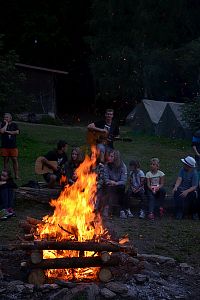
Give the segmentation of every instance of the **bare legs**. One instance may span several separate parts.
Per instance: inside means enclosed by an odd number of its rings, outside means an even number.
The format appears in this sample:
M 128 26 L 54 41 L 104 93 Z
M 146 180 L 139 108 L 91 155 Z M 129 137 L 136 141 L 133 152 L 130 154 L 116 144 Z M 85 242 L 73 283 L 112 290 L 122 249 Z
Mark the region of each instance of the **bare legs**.
M 8 168 L 9 158 L 11 158 L 13 166 L 14 174 L 16 179 L 20 178 L 19 177 L 19 172 L 18 161 L 17 157 L 8 157 L 4 157 L 4 169 L 7 170 L 8 170 Z

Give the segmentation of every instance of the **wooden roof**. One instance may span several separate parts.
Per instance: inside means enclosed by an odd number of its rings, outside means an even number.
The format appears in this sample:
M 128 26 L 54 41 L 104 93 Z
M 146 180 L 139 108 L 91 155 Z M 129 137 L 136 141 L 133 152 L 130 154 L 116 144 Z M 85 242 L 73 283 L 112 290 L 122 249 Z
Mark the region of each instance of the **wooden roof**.
M 16 63 L 15 65 L 21 67 L 32 69 L 36 69 L 37 70 L 49 72 L 54 73 L 63 74 L 65 75 L 70 74 L 68 72 L 59 70 L 46 68 L 42 67 L 34 66 L 20 63 Z

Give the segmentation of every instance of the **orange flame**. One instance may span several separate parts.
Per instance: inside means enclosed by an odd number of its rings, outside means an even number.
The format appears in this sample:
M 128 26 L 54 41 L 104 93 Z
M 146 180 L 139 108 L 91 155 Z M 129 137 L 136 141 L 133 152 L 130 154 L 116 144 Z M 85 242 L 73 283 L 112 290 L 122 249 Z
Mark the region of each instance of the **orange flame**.
M 84 241 L 92 240 L 93 241 L 98 241 L 104 230 L 103 229 L 102 223 L 100 215 L 95 215 L 94 208 L 96 197 L 96 184 L 97 174 L 93 172 L 96 162 L 96 152 L 94 148 L 92 148 L 92 154 L 90 158 L 87 154 L 83 163 L 77 168 L 76 172 L 77 180 L 73 185 L 66 185 L 57 200 L 51 200 L 51 206 L 54 207 L 54 211 L 53 215 L 48 215 L 43 218 L 43 224 L 38 224 L 36 239 L 48 239 L 59 241 L 63 240 Z M 48 270 L 45 274 L 49 277 L 57 277 L 70 280 L 73 278 L 80 279 L 86 278 L 89 279 L 95 279 L 100 268 L 85 268 L 83 269 Z M 57 251 L 43 250 L 43 258 L 56 258 L 80 256 L 79 251 L 68 251 L 70 250 Z M 85 251 L 83 256 L 95 256 L 94 252 Z

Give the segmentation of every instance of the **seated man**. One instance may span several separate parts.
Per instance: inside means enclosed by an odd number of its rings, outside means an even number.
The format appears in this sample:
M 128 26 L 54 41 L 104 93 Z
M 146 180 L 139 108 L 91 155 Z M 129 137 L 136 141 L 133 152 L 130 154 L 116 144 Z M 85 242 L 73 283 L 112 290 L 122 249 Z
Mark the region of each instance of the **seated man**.
M 173 190 L 174 196 L 175 212 L 175 216 L 178 220 L 182 219 L 185 214 L 190 210 L 192 214 L 192 218 L 194 219 L 198 219 L 198 203 L 197 194 L 198 180 L 198 176 L 197 172 L 195 168 L 196 164 L 196 162 L 194 158 L 190 156 L 186 156 L 188 157 L 181 159 L 183 166 L 180 170 L 174 187 Z
M 60 140 L 57 144 L 57 148 L 54 150 L 49 151 L 43 158 L 41 162 L 42 162 L 42 164 L 48 168 L 49 168 L 49 172 L 45 173 L 43 176 L 48 185 L 49 188 L 53 188 L 55 186 L 56 182 L 59 182 L 62 175 L 64 175 L 64 168 L 65 164 L 68 160 L 66 152 L 67 151 L 67 147 L 68 145 L 66 141 L 62 140 Z

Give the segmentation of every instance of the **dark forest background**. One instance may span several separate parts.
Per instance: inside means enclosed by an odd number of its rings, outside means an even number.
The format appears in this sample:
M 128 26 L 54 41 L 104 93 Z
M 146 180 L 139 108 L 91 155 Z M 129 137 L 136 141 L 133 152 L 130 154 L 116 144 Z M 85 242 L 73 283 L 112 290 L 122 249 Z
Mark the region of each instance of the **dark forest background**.
M 182 102 L 194 104 L 195 110 L 199 107 L 200 81 L 200 1 L 196 0 L 71 0 L 44 1 L 7 0 L 1 2 L 0 19 L 0 103 L 5 105 L 11 95 L 19 93 L 22 102 L 23 98 L 17 88 L 17 83 L 24 80 L 23 74 L 15 75 L 15 62 L 65 71 L 69 72 L 68 76 L 59 78 L 56 86 L 58 113 L 91 113 L 103 111 L 107 107 L 117 108 L 118 113 L 122 118 L 143 98 L 158 100 Z

